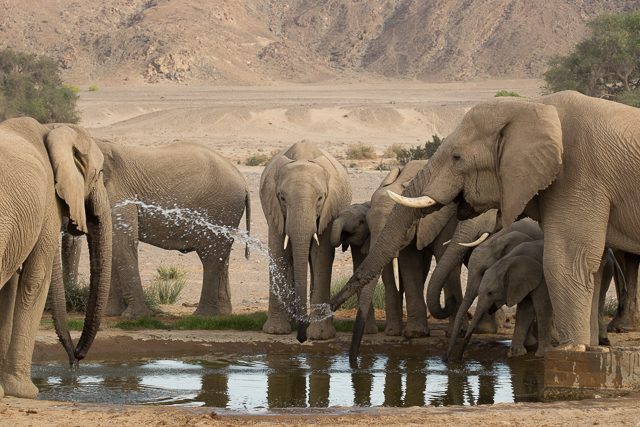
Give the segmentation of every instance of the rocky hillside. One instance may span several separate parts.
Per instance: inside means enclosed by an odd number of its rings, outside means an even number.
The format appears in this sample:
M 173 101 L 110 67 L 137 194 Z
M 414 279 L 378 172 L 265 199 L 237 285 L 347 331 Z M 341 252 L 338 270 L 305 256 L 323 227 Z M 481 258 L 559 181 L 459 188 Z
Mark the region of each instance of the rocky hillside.
M 102 82 L 156 82 L 161 81 L 259 84 L 277 81 L 314 82 L 332 78 L 359 79 L 379 76 L 427 80 L 449 80 L 491 77 L 539 77 L 549 56 L 564 53 L 583 37 L 587 20 L 603 12 L 640 9 L 640 0 L 290 0 L 107 0 L 100 2 L 85 0 L 0 0 L 0 46 L 52 55 L 62 63 L 67 80 L 79 83 Z

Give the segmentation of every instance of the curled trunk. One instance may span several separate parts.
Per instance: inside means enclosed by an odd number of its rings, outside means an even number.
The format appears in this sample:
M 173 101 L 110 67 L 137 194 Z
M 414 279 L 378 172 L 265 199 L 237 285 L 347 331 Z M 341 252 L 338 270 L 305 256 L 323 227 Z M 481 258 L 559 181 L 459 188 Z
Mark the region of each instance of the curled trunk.
M 60 257 L 57 253 L 53 260 L 51 285 L 49 293 L 55 329 L 59 339 L 67 354 L 70 366 L 73 366 L 76 361 L 73 342 L 70 335 L 68 327 L 68 318 L 66 308 L 66 300 L 60 261 Z
M 337 247 L 341 244 L 341 240 L 344 224 L 344 220 L 341 218 L 336 218 L 333 222 L 331 229 L 330 240 L 332 247 Z

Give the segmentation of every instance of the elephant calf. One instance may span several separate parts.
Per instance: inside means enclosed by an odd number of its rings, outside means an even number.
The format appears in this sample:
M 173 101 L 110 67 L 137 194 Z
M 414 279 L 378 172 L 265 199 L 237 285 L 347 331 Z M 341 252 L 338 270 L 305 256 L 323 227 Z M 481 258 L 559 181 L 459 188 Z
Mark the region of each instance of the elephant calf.
M 111 288 L 106 314 L 139 317 L 150 314 L 145 304 L 139 271 L 137 246 L 139 241 L 168 250 L 177 250 L 183 253 L 196 251 L 203 265 L 203 285 L 199 303 L 195 313 L 201 315 L 229 314 L 232 310 L 228 274 L 228 264 L 233 238 L 228 232 L 216 232 L 216 228 L 220 230 L 237 228 L 246 208 L 246 228 L 250 230 L 250 197 L 244 178 L 228 160 L 206 147 L 191 143 L 176 143 L 158 147 L 134 147 L 101 141 L 97 144 L 104 156 L 104 180 L 112 207 L 113 221 L 113 259 Z M 79 255 L 79 242 L 68 235 L 63 237 L 63 267 L 67 280 L 75 280 Z M 163 214 L 162 209 L 178 208 L 187 213 L 186 218 L 177 218 Z

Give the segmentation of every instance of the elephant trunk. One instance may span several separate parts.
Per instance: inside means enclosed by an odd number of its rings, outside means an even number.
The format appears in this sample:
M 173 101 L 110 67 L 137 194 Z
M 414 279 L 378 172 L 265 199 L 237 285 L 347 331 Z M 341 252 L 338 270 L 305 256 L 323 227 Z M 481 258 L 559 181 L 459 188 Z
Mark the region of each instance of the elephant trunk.
M 66 308 L 66 300 L 59 254 L 57 252 L 53 261 L 50 291 L 50 299 L 55 329 L 59 339 L 65 350 L 69 359 L 70 366 L 73 366 L 76 361 L 74 350 L 74 345 L 69 332 L 68 325 L 68 318 Z
M 366 324 L 366 320 L 369 315 L 369 311 L 371 308 L 375 289 L 378 282 L 378 276 L 377 276 L 367 284 L 362 290 L 359 296 L 358 303 L 358 308 L 355 322 L 353 327 L 351 344 L 349 354 L 350 362 L 352 363 L 356 362 L 357 356 L 359 352 L 360 345 L 363 337 Z
M 335 248 L 339 246 L 342 242 L 342 233 L 344 226 L 344 220 L 341 218 L 336 218 L 333 222 L 331 229 L 330 240 L 331 245 Z
M 465 335 L 462 347 L 459 354 L 461 360 L 465 350 L 475 329 L 479 323 L 482 318 L 484 313 L 488 312 L 490 305 L 490 301 L 486 300 L 479 300 L 472 320 Z
M 95 337 L 99 328 L 103 311 L 105 307 L 109 293 L 111 274 L 112 248 L 112 226 L 111 211 L 106 190 L 100 179 L 91 193 L 88 212 L 89 218 L 88 225 L 89 231 L 87 238 L 89 246 L 90 262 L 90 286 L 89 297 L 83 330 L 75 351 L 75 358 L 79 361 L 85 357 Z
M 474 299 L 468 289 L 462 303 L 458 309 L 453 327 L 449 338 L 449 342 L 447 350 L 444 357 L 445 361 L 449 360 L 453 350 L 456 340 L 460 333 L 464 319 L 473 302 Z
M 307 277 L 310 249 L 313 237 L 316 231 L 315 222 L 315 217 L 308 215 L 300 215 L 305 210 L 296 210 L 297 215 L 288 215 L 287 218 L 292 218 L 287 223 L 287 233 L 291 240 L 292 248 L 295 291 L 294 306 L 297 322 L 297 338 L 299 342 L 305 342 L 307 338 L 306 330 L 309 325 L 307 307 Z
M 461 265 L 464 256 L 469 249 L 454 242 L 465 241 L 466 236 L 462 236 L 460 241 L 457 235 L 454 238 L 438 262 L 433 272 L 427 288 L 427 307 L 432 316 L 438 319 L 444 319 L 449 317 L 454 314 L 457 302 L 454 297 L 448 298 L 443 308 L 440 304 L 440 296 L 445 286 L 448 282 L 448 278 L 456 268 L 457 266 Z M 456 290 L 449 288 L 449 294 L 454 295 Z

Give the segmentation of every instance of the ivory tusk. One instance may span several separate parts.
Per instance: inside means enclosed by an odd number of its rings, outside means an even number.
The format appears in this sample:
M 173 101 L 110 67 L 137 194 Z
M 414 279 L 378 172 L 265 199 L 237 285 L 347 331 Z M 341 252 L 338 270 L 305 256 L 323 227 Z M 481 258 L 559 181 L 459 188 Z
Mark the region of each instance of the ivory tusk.
M 479 245 L 483 242 L 489 237 L 490 233 L 486 232 L 485 231 L 478 239 L 473 242 L 467 243 L 457 243 L 460 245 L 466 247 L 475 247 Z
M 451 240 L 448 240 L 444 242 L 443 241 L 442 245 L 445 246 L 451 243 Z
M 415 208 L 423 208 L 435 205 L 437 202 L 428 196 L 424 196 L 413 198 L 402 196 L 387 189 L 388 196 L 397 203 L 404 206 Z
M 285 235 L 284 244 L 284 250 L 286 250 L 288 245 L 289 237 L 286 233 Z
M 318 237 L 317 233 L 314 233 L 314 239 L 318 246 L 320 246 L 319 238 Z
M 392 262 L 394 279 L 396 289 L 400 292 L 400 280 L 399 271 L 398 258 L 394 257 Z

